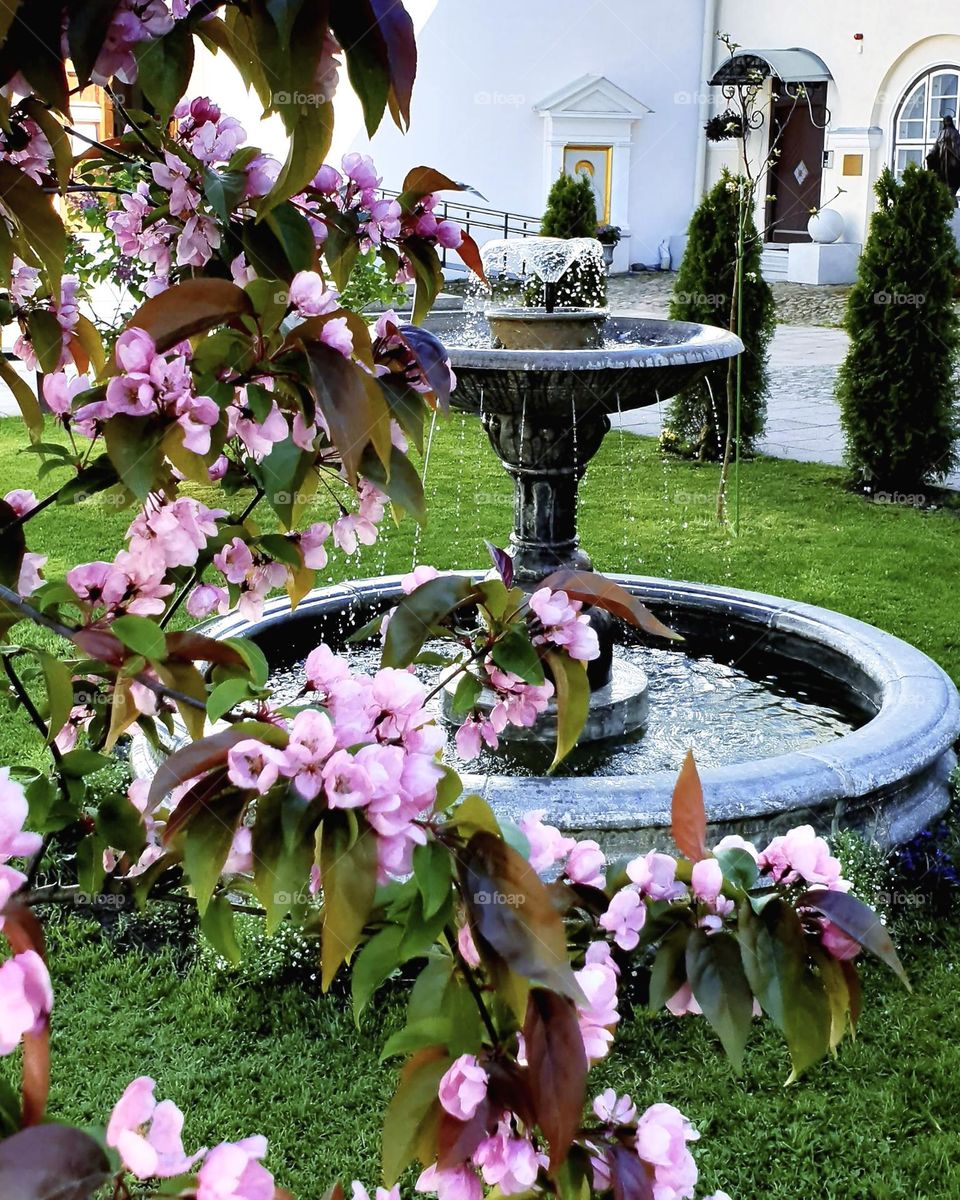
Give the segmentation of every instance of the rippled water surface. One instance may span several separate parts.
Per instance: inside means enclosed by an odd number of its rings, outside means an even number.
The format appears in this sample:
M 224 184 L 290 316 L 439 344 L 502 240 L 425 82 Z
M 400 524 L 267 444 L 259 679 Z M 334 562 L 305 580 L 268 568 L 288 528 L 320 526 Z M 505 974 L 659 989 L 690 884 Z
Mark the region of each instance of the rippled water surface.
M 697 656 L 639 645 L 620 645 L 615 650 L 616 657 L 644 668 L 649 681 L 649 721 L 645 731 L 629 740 L 595 744 L 575 750 L 559 773 L 590 775 L 639 775 L 663 770 L 676 771 L 691 747 L 701 767 L 720 766 L 800 750 L 844 736 L 867 721 L 870 712 L 852 703 L 850 696 L 809 669 L 781 657 L 727 662 L 712 656 Z M 543 774 L 550 761 L 553 748 L 501 743 L 501 749 L 465 764 L 457 758 L 451 730 L 446 760 L 474 773 Z M 294 699 L 303 685 L 303 661 L 272 676 L 272 684 L 282 699 Z M 354 669 L 374 673 L 379 666 L 379 648 L 371 645 L 346 650 Z M 438 681 L 442 672 L 437 667 L 419 667 L 419 674 L 430 687 Z

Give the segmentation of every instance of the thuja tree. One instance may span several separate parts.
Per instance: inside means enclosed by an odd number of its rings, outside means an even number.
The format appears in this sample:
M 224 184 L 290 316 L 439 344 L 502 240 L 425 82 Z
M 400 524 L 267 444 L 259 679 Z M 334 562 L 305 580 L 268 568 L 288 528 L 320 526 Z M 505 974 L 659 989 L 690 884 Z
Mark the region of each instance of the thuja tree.
M 266 661 L 253 643 L 170 629 L 181 604 L 196 618 L 232 605 L 255 617 L 269 592 L 283 587 L 295 607 L 328 557 L 374 540 L 385 505 L 423 517 L 423 496 L 407 445 L 419 445 L 426 410 L 446 407 L 453 378 L 442 345 L 387 313 L 371 327 L 339 303 L 359 256 L 374 252 L 395 278 L 417 280 L 417 315 L 427 309 L 440 277 L 437 244 L 478 263 L 471 241 L 435 214 L 435 191 L 455 186 L 434 169 L 414 168 L 398 200 L 383 200 L 373 162 L 357 155 L 326 165 L 338 68 L 345 62 L 373 130 L 387 108 L 404 123 L 417 61 L 409 16 L 395 0 L 334 0 L 322 6 L 247 0 L 242 5 L 126 0 L 96 5 L 8 4 L 1 23 L 0 186 L 3 303 L 22 328 L 16 354 L 39 375 L 43 399 L 2 359 L 0 371 L 19 402 L 45 495 L 18 488 L 0 500 L 0 655 L 10 691 L 50 762 L 0 766 L 0 927 L 11 953 L 0 965 L 0 1053 L 21 1064 L 21 1092 L 0 1085 L 0 1195 L 21 1200 L 159 1195 L 190 1200 L 282 1200 L 261 1135 L 187 1152 L 181 1111 L 145 1077 L 117 1083 L 118 1100 L 101 1132 L 68 1128 L 47 1111 L 52 996 L 40 919 L 51 905 L 84 896 L 117 907 L 169 900 L 195 904 L 203 933 L 226 959 L 237 959 L 233 902 L 259 908 L 268 932 L 290 921 L 316 937 L 323 987 L 348 968 L 357 1018 L 397 967 L 415 975 L 407 1026 L 383 1048 L 404 1061 L 385 1116 L 383 1173 L 392 1198 L 402 1171 L 419 1162 L 418 1190 L 454 1200 L 512 1194 L 681 1200 L 696 1193 L 691 1124 L 667 1103 L 638 1112 L 629 1098 L 604 1090 L 588 1105 L 589 1067 L 612 1050 L 620 972 L 649 969 L 653 1007 L 703 1014 L 738 1067 L 760 1010 L 784 1032 L 794 1076 L 840 1045 L 862 1007 L 854 959 L 864 946 L 900 972 L 895 952 L 877 916 L 853 897 L 825 843 L 805 826 L 758 848 L 735 837 L 708 848 L 703 798 L 692 756 L 677 781 L 673 831 L 681 857 L 651 852 L 609 865 L 596 842 L 573 840 L 532 813 L 512 827 L 460 786 L 428 704 L 434 691 L 453 683 L 462 757 L 495 744 L 507 725 L 528 726 L 556 699 L 558 764 L 576 743 L 590 703 L 585 667 L 600 651 L 583 605 L 602 606 L 656 638 L 673 636 L 628 593 L 592 573 L 559 572 L 530 593 L 514 587 L 510 557 L 493 549 L 493 572 L 478 582 L 418 566 L 393 611 L 360 634 L 382 641 L 380 670 L 365 676 L 327 644 L 309 654 L 303 691 L 290 701 L 272 695 Z M 64 267 L 65 232 L 53 196 L 116 187 L 116 206 L 104 219 L 120 256 L 144 264 L 141 305 L 102 341 Z M 284 164 L 247 145 L 241 126 L 208 98 L 183 99 L 195 39 L 229 57 L 291 135 Z M 129 506 L 132 523 L 116 556 L 50 575 L 33 533 L 38 512 L 104 503 Z M 138 78 L 150 108 L 124 112 L 125 133 L 74 157 L 63 53 L 68 50 L 80 82 Z M 185 735 L 152 777 L 115 793 L 87 787 L 123 738 L 159 738 L 178 712 Z M 77 839 L 76 879 L 37 883 L 41 856 L 62 834 Z M 430 693 L 414 669 L 443 663 L 440 683 Z M 201 504 L 194 489 L 217 484 L 218 507 Z
M 848 461 L 859 482 L 872 488 L 914 491 L 942 478 L 956 465 L 958 425 L 955 377 L 960 330 L 955 306 L 960 263 L 951 221 L 957 210 L 949 191 L 934 173 L 910 164 L 899 181 L 886 169 L 875 186 L 878 201 L 845 316 L 852 343 L 839 375 L 838 390 Z
M 764 430 L 768 383 L 767 356 L 777 317 L 772 292 L 760 272 L 761 242 L 750 207 L 742 214 L 741 193 L 745 181 L 726 172 L 704 198 L 690 221 L 687 245 L 675 283 L 669 311 L 672 319 L 736 328 L 737 251 L 740 220 L 745 221 L 742 278 L 743 303 L 740 336 L 746 346 L 742 361 L 742 393 L 739 409 L 741 449 L 751 451 Z M 664 445 L 686 456 L 715 461 L 723 459 L 727 432 L 727 403 L 728 365 L 725 361 L 710 369 L 702 381 L 675 396 L 668 409 Z

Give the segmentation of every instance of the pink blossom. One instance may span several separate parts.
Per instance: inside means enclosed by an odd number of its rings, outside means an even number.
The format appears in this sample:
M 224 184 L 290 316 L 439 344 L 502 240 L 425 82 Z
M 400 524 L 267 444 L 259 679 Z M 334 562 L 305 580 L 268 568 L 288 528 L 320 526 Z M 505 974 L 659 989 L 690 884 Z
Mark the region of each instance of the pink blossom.
M 821 942 L 830 955 L 834 958 L 840 960 L 851 960 L 857 957 L 861 950 L 860 944 L 848 935 L 839 926 L 824 918 L 821 924 Z
M 197 1176 L 196 1200 L 274 1200 L 275 1186 L 273 1177 L 260 1163 L 267 1151 L 267 1139 L 260 1134 L 232 1143 L 222 1143 L 208 1152 Z
M 215 249 L 219 247 L 221 240 L 220 230 L 212 219 L 196 213 L 186 221 L 177 244 L 177 262 L 179 266 L 203 267 L 210 259 Z
M 642 895 L 646 896 L 653 900 L 663 900 L 670 901 L 688 896 L 687 888 L 676 880 L 676 860 L 669 855 L 651 851 L 647 855 L 638 857 L 630 862 L 626 868 L 628 877 L 637 885 Z
M 306 800 L 313 800 L 320 792 L 323 785 L 323 767 L 336 746 L 336 737 L 329 716 L 315 710 L 305 709 L 297 714 L 292 725 L 289 745 L 287 749 L 282 773 L 293 779 L 295 788 Z
M 714 858 L 706 858 L 693 864 L 691 889 L 695 897 L 705 903 L 710 904 L 717 900 L 723 886 L 723 874 L 719 862 Z
M 438 225 L 436 231 L 436 238 L 440 245 L 447 249 L 458 249 L 463 241 L 463 232 L 459 225 L 449 220 L 441 220 Z
M 345 357 L 350 357 L 353 352 L 353 334 L 346 317 L 337 317 L 326 322 L 320 332 L 320 341 Z
M 246 131 L 237 119 L 232 117 L 219 117 L 215 119 L 208 119 L 199 124 L 188 135 L 189 149 L 203 163 L 226 162 L 246 140 Z
M 475 944 L 469 924 L 462 924 L 458 930 L 457 941 L 458 951 L 466 963 L 473 968 L 479 967 L 481 962 L 480 956 Z
M 595 1114 L 600 1121 L 606 1124 L 617 1125 L 630 1125 L 636 1120 L 637 1110 L 629 1095 L 618 1097 L 613 1088 L 608 1088 L 594 1099 L 592 1107 Z
M 479 755 L 483 743 L 495 751 L 498 747 L 499 740 L 496 732 L 491 722 L 475 716 L 468 716 L 458 728 L 455 735 L 455 743 L 458 755 L 465 760 L 469 760 Z
M 358 763 L 356 757 L 341 749 L 335 752 L 326 763 L 323 772 L 324 789 L 329 807 L 346 809 L 364 806 L 370 798 L 371 788 L 370 779 L 362 763 Z
M 568 856 L 565 866 L 565 873 L 572 881 L 580 884 L 597 887 L 603 887 L 603 873 L 606 863 L 605 856 L 595 840 L 585 839 L 575 843 Z
M 252 739 L 247 739 L 238 743 L 229 750 L 227 758 L 229 779 L 238 787 L 254 789 L 264 795 L 278 779 L 281 769 L 287 765 L 285 753 L 277 748 Z
M 281 163 L 276 159 L 266 154 L 259 154 L 249 162 L 246 168 L 246 179 L 244 193 L 246 198 L 258 197 L 267 195 L 275 183 L 281 168 Z
M 13 510 L 17 517 L 24 517 L 35 508 L 37 504 L 36 496 L 31 490 L 23 489 L 15 489 L 6 493 L 3 499 Z
M 343 178 L 335 168 L 329 165 L 323 165 L 318 171 L 312 182 L 312 187 L 325 194 L 332 195 L 339 191 L 343 184 Z
M 732 834 L 724 837 L 714 846 L 714 854 L 723 851 L 733 849 L 741 849 L 750 854 L 755 861 L 759 858 L 759 853 L 755 845 L 738 835 Z
M 128 1086 L 112 1111 L 106 1133 L 106 1144 L 116 1149 L 127 1169 L 139 1179 L 170 1178 L 185 1173 L 205 1152 L 201 1149 L 191 1156 L 185 1156 L 182 1141 L 183 1114 L 172 1101 L 167 1100 L 157 1103 L 154 1097 L 155 1081 L 148 1077 L 139 1077 Z
M 243 583 L 248 574 L 253 568 L 254 563 L 252 552 L 242 539 L 236 537 L 213 558 L 213 563 L 230 583 L 237 584 Z
M 498 1187 L 502 1195 L 507 1196 L 528 1190 L 536 1180 L 540 1167 L 540 1160 L 535 1148 L 528 1138 L 515 1135 L 505 1120 L 499 1126 L 496 1134 L 480 1143 L 473 1155 L 473 1162 L 480 1168 L 484 1180 L 490 1187 Z
M 300 271 L 294 277 L 291 283 L 289 293 L 289 301 L 304 317 L 311 316 L 324 315 L 336 310 L 339 306 L 339 297 L 336 289 L 328 289 L 320 275 L 313 271 Z
M 48 561 L 48 556 L 34 552 L 26 551 L 23 555 L 16 586 L 17 594 L 25 598 L 32 596 L 41 585 L 43 581 L 40 571 Z
M 703 1011 L 693 995 L 691 986 L 689 982 L 684 982 L 674 995 L 666 1001 L 666 1007 L 673 1016 L 693 1015 L 700 1015 Z
M 305 567 L 312 570 L 322 570 L 327 564 L 328 559 L 325 543 L 331 536 L 331 527 L 325 522 L 320 522 L 312 525 L 303 531 L 299 537 L 299 545 L 303 558 Z
M 652 1105 L 640 1116 L 637 1126 L 636 1144 L 639 1157 L 654 1169 L 654 1200 L 686 1200 L 693 1197 L 698 1175 L 696 1164 L 687 1147 L 687 1143 L 698 1140 L 699 1136 L 687 1119 L 673 1106 L 661 1103 Z
M 563 625 L 576 619 L 580 606 L 578 602 L 571 602 L 565 591 L 552 592 L 548 587 L 542 587 L 530 596 L 528 603 L 531 610 L 538 618 L 545 628 Z
M 405 595 L 409 595 L 421 585 L 438 577 L 440 572 L 434 567 L 426 564 L 420 564 L 410 573 L 402 577 L 400 584 L 401 588 Z
M 537 873 L 545 872 L 569 855 L 576 845 L 575 839 L 563 836 L 557 827 L 542 822 L 546 809 L 527 811 L 521 817 L 518 823 L 520 829 L 527 839 L 529 846 L 528 857 L 530 864 Z
M 305 663 L 305 674 L 308 685 L 318 691 L 327 693 L 334 684 L 349 677 L 350 670 L 346 660 L 336 655 L 327 644 L 322 644 L 311 652 Z
M 75 396 L 88 390 L 91 385 L 87 375 L 80 375 L 69 381 L 64 371 L 44 375 L 42 388 L 44 399 L 51 411 L 60 418 L 66 417 L 70 414 Z
M 208 584 L 200 584 L 192 590 L 185 604 L 187 612 L 196 619 L 202 619 L 208 616 L 213 612 L 222 613 L 227 611 L 229 604 L 228 594 L 225 589 Z
M 347 513 L 336 519 L 333 525 L 333 542 L 348 555 L 355 553 L 359 544 L 372 545 L 376 542 L 378 534 L 376 525 L 371 521 L 358 514 Z
M 595 1062 L 605 1057 L 613 1041 L 612 1028 L 620 1021 L 617 1005 L 617 974 L 611 966 L 602 961 L 586 962 L 586 965 L 574 974 L 585 997 L 585 1002 L 577 1002 L 578 1019 L 588 1060 Z
M 0 1055 L 10 1054 L 18 1045 L 25 1034 L 39 1033 L 44 1028 L 53 1004 L 53 997 L 47 968 L 39 954 L 33 950 L 26 950 L 5 961 L 0 967 Z
M 483 1200 L 483 1188 L 480 1179 L 474 1170 L 467 1164 L 442 1170 L 436 1164 L 432 1164 L 421 1173 L 415 1184 L 415 1190 L 419 1192 L 437 1193 L 438 1200 Z
M 105 86 L 114 75 L 125 83 L 134 83 L 137 77 L 137 63 L 133 52 L 136 45 L 161 37 L 173 28 L 173 19 L 163 0 L 122 0 L 113 14 L 104 42 L 92 69 L 92 82 Z
M 357 153 L 349 153 L 343 157 L 342 168 L 345 175 L 357 186 L 362 189 L 376 189 L 381 181 L 371 157 Z
M 455 1060 L 441 1078 L 438 1090 L 440 1103 L 444 1110 L 459 1121 L 469 1121 L 486 1098 L 488 1082 L 487 1072 L 479 1065 L 475 1056 L 471 1054 L 463 1054 Z
M 240 826 L 234 834 L 229 852 L 222 869 L 222 875 L 250 874 L 253 870 L 252 831 L 248 826 Z
M 628 951 L 633 949 L 639 944 L 639 934 L 645 923 L 647 913 L 646 906 L 634 887 L 625 887 L 614 895 L 606 911 L 599 919 L 600 926 L 613 934 L 614 940 L 619 947 Z
M 200 201 L 200 193 L 192 183 L 192 169 L 185 161 L 169 151 L 164 151 L 164 162 L 154 162 L 151 167 L 154 180 L 162 188 L 170 193 L 169 208 L 172 216 L 189 217 L 193 215 Z
M 841 878 L 841 863 L 832 856 L 825 840 L 817 836 L 812 826 L 806 825 L 791 830 L 785 835 L 775 837 L 761 854 L 758 860 L 761 870 L 769 872 L 775 883 L 790 884 L 801 880 L 811 885 L 819 885 L 828 889 L 846 891 L 850 885 Z

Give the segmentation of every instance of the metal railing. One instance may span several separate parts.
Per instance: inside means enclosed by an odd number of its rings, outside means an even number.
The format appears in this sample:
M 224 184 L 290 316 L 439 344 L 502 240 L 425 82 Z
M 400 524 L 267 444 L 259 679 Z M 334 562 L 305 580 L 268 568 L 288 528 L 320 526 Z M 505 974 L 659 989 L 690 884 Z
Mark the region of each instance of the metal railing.
M 503 238 L 521 238 L 538 236 L 542 218 L 444 200 L 435 213 L 443 219 L 450 219 L 460 225 L 464 232 L 473 236 L 475 230 L 490 231 Z M 401 193 L 382 188 L 382 194 L 389 198 L 397 198 Z M 448 251 L 442 247 L 441 262 L 443 267 L 447 266 Z M 458 269 L 464 269 L 454 251 L 454 260 L 450 265 Z

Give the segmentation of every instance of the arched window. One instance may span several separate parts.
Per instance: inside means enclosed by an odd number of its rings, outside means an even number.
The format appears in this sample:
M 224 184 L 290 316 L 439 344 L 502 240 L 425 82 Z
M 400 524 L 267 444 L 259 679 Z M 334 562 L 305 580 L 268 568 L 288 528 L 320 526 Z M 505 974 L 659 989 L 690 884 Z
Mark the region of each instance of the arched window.
M 909 87 L 897 110 L 894 129 L 894 148 L 892 165 L 897 177 L 901 176 L 908 162 L 915 162 L 921 165 L 935 142 L 942 126 L 942 118 L 947 115 L 957 118 L 960 104 L 960 67 L 945 65 L 929 71 Z

